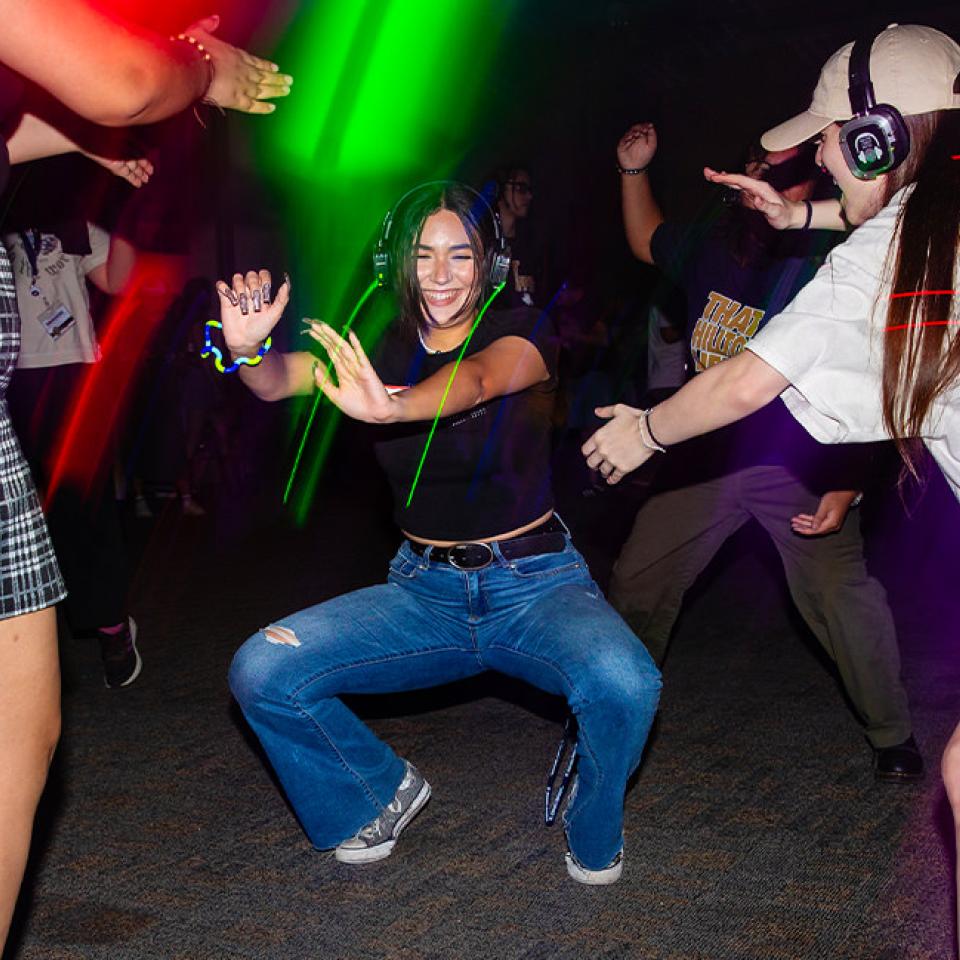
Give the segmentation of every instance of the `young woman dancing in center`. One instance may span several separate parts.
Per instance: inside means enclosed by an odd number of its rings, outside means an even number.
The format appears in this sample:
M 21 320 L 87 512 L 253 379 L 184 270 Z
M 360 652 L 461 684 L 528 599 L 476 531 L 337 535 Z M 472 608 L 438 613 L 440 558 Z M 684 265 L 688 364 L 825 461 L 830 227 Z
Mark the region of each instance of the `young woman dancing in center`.
M 623 863 L 623 802 L 626 781 L 638 764 L 658 702 L 660 674 L 640 642 L 603 598 L 553 508 L 549 471 L 550 412 L 556 385 L 557 348 L 548 325 L 537 311 L 488 311 L 473 328 L 492 283 L 499 233 L 490 207 L 470 189 L 447 181 L 412 190 L 391 214 L 383 235 L 401 312 L 372 363 L 353 332 L 345 341 L 324 323 L 312 322 L 311 331 L 332 359 L 335 382 L 309 353 L 268 352 L 257 366 L 242 366 L 240 376 L 261 398 L 276 399 L 320 388 L 345 414 L 377 425 L 376 454 L 394 489 L 396 520 L 405 538 L 390 565 L 387 583 L 352 592 L 284 618 L 250 638 L 233 659 L 230 687 L 262 743 L 311 842 L 349 864 L 388 857 L 402 829 L 426 803 L 431 789 L 418 770 L 377 738 L 339 699 L 341 694 L 383 693 L 427 688 L 494 669 L 566 698 L 578 721 L 578 775 L 564 818 L 568 844 L 567 870 L 579 882 L 602 885 L 619 879 Z M 260 270 L 218 285 L 225 343 L 235 357 L 256 355 L 287 304 L 288 284 L 281 285 L 272 303 L 270 274 Z M 441 416 L 409 507 L 407 503 L 431 426 L 442 405 Z M 455 361 L 469 339 L 452 383 Z

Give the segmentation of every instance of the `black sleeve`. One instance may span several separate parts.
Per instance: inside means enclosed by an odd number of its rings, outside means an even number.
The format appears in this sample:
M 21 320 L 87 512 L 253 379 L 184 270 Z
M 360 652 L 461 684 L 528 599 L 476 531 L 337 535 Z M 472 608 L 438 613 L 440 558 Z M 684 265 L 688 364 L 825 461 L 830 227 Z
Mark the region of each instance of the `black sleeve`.
M 559 340 L 552 317 L 547 312 L 533 308 L 522 307 L 515 309 L 488 313 L 480 325 L 484 328 L 482 342 L 478 344 L 478 350 L 488 346 L 497 339 L 509 336 L 516 336 L 530 341 L 541 354 L 551 379 L 556 378 L 559 352 Z
M 651 238 L 651 253 L 655 264 L 676 282 L 681 282 L 683 278 L 683 261 L 682 252 L 687 242 L 687 237 L 690 232 L 687 228 L 675 223 L 664 221 L 659 224 Z

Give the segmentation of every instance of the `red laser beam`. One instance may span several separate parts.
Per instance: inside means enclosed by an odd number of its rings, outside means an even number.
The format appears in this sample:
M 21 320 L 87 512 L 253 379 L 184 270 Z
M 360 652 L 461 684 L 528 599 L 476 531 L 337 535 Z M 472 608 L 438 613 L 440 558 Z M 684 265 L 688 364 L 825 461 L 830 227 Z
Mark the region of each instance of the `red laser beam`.
M 922 290 L 914 292 L 899 292 L 890 294 L 890 299 L 905 298 L 925 296 L 953 296 L 957 292 L 953 290 Z
M 47 489 L 45 506 L 49 506 L 61 484 L 69 482 L 88 494 L 108 453 L 115 426 L 128 407 L 133 386 L 148 344 L 157 330 L 176 294 L 183 285 L 183 268 L 180 258 L 145 254 L 139 260 L 126 292 L 111 308 L 101 340 L 102 360 L 91 366 L 78 389 L 70 416 L 64 421 L 57 445 L 58 453 L 52 465 Z
M 914 327 L 926 327 L 939 326 L 960 325 L 960 321 L 948 320 L 941 320 L 939 321 L 924 321 L 913 323 L 907 323 L 887 326 L 884 328 L 885 332 L 890 332 L 913 328 Z

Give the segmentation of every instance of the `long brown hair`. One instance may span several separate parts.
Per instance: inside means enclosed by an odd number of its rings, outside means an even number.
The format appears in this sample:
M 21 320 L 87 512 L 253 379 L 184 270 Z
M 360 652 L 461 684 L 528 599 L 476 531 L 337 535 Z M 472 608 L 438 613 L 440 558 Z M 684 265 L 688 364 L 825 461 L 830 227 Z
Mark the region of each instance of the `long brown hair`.
M 911 135 L 911 151 L 903 165 L 888 176 L 884 201 L 908 183 L 915 185 L 899 212 L 885 271 L 891 279 L 891 296 L 886 312 L 882 380 L 882 409 L 885 428 L 894 439 L 906 468 L 913 476 L 918 477 L 919 442 L 935 401 L 960 377 L 960 333 L 955 329 L 960 317 L 955 309 L 960 302 L 955 291 L 956 272 L 960 243 L 960 109 L 904 117 Z

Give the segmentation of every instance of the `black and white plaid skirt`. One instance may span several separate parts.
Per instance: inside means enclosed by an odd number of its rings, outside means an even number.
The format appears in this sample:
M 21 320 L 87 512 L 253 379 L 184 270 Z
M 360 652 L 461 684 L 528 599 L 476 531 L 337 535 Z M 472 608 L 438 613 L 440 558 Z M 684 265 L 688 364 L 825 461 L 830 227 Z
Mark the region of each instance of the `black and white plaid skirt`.
M 0 618 L 6 618 L 48 607 L 63 598 L 66 592 L 32 478 L 11 425 L 5 397 L 19 349 L 20 329 L 14 280 L 6 250 L 0 244 Z

